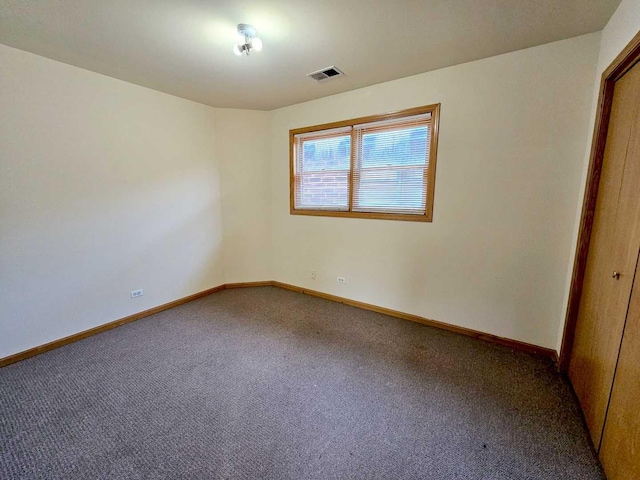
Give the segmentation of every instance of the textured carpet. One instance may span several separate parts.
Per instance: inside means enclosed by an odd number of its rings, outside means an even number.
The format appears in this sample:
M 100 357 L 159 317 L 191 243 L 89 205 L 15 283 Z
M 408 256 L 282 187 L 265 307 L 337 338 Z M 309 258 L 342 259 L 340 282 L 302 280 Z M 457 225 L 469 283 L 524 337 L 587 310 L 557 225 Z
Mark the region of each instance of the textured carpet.
M 136 479 L 140 478 L 237 479 L 599 479 L 603 478 L 570 387 L 547 360 L 466 337 L 274 287 L 224 291 L 1 369 L 0 374 L 0 479 Z

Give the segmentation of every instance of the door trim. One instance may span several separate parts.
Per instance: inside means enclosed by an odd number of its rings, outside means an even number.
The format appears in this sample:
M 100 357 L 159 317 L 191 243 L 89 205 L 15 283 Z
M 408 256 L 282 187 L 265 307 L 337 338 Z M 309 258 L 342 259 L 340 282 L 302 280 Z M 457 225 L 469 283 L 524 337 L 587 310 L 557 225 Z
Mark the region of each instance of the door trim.
M 581 216 L 565 320 L 565 324 L 559 358 L 559 368 L 561 372 L 567 373 L 574 339 L 582 291 L 595 212 L 596 203 L 609 123 L 615 83 L 640 59 L 640 31 L 635 36 L 603 73 L 601 79 L 592 144 L 588 169 Z

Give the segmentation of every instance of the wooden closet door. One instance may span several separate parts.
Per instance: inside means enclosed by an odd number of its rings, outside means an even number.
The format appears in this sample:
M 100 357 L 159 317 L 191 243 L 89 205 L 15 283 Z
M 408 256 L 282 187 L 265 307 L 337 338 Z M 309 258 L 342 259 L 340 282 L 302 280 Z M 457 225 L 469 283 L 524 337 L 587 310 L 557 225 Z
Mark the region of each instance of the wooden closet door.
M 594 444 L 598 449 L 602 434 L 632 288 L 640 239 L 631 213 L 638 202 L 640 184 L 636 184 L 635 191 L 628 186 L 634 182 L 632 164 L 638 160 L 629 157 L 629 147 L 638 133 L 637 118 L 640 93 L 640 69 L 637 65 L 616 82 L 591 239 L 572 353 L 569 368 L 569 376 L 580 402 Z M 628 172 L 632 177 L 625 178 Z
M 640 266 L 638 262 L 639 251 L 635 251 L 635 277 L 622 338 L 622 343 L 618 358 L 609 405 L 607 412 L 600 451 L 600 457 L 609 480 L 640 478 Z M 640 237 L 640 111 L 637 111 L 628 150 L 620 198 L 619 215 L 623 214 L 627 221 L 627 228 L 632 230 L 632 241 Z
M 623 480 L 640 478 L 640 322 L 640 268 L 638 268 L 622 342 L 610 403 L 605 424 L 600 453 L 600 458 L 609 480 Z

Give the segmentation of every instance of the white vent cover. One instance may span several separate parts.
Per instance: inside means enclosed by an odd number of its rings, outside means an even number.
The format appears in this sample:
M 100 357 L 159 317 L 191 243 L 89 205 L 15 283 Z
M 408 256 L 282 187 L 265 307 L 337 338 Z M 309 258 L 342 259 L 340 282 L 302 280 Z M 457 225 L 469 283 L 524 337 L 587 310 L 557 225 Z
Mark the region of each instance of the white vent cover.
M 307 74 L 307 76 L 318 82 L 324 81 L 333 78 L 346 75 L 338 68 L 334 66 L 331 66 L 326 68 Z

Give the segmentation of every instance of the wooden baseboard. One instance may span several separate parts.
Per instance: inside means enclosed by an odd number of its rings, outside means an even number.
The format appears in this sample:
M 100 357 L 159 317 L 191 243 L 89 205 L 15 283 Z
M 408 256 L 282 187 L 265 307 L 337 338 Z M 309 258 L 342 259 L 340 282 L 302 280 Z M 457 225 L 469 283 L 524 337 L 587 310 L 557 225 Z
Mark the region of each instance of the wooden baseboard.
M 466 328 L 390 309 L 321 292 L 275 281 L 271 285 L 282 288 L 353 306 L 359 308 L 422 324 L 490 342 L 500 344 L 515 349 L 547 357 L 557 363 L 557 352 L 554 350 L 515 340 L 497 336 Z
M 466 328 L 457 326 L 386 308 L 284 283 L 276 281 L 259 281 L 224 284 L 123 318 L 97 327 L 92 328 L 4 358 L 0 359 L 0 368 L 25 359 L 83 339 L 137 320 L 226 289 L 273 286 L 317 297 L 406 320 L 449 331 L 478 339 L 503 345 L 510 348 L 540 355 L 547 357 L 557 364 L 558 356 L 555 350 L 542 347 L 519 341 L 501 337 Z
M 11 364 L 34 356 L 63 346 L 83 339 L 118 327 L 134 321 L 172 308 L 220 291 L 225 289 L 226 285 L 223 284 L 201 292 L 140 312 L 96 327 L 63 338 L 8 356 L 0 359 L 0 368 Z
M 257 281 L 256 282 L 252 282 L 230 283 L 224 285 L 228 289 L 243 288 L 254 287 L 273 286 L 275 282 L 273 281 Z

